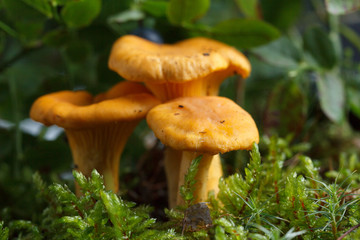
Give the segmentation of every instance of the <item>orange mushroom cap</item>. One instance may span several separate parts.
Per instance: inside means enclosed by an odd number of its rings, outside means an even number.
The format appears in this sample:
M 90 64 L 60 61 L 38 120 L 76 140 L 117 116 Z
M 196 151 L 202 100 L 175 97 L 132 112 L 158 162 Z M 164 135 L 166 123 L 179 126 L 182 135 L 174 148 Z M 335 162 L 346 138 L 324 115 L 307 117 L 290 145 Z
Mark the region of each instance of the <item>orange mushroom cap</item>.
M 244 110 L 230 99 L 222 97 L 212 96 L 204 96 L 202 97 L 188 97 L 178 98 L 163 104 L 157 106 L 150 110 L 147 116 L 147 121 L 150 127 L 163 144 L 177 150 L 181 150 L 213 154 L 222 153 L 234 150 L 245 149 L 251 149 L 254 142 L 258 143 L 259 139 L 259 134 L 255 123 L 251 116 Z
M 134 94 L 146 93 L 151 94 L 151 92 L 144 86 L 137 83 L 125 81 L 124 81 L 115 85 L 106 92 L 105 93 L 101 93 L 95 96 L 94 101 L 94 102 L 98 102 L 115 98 L 117 98 L 120 96 L 122 96 Z
M 188 39 L 178 43 L 179 46 L 183 46 L 185 47 L 190 45 L 194 47 L 198 47 L 200 49 L 208 49 L 209 54 L 214 51 L 219 53 L 227 60 L 228 64 L 227 68 L 232 70 L 232 74 L 238 74 L 242 76 L 242 78 L 246 78 L 250 75 L 251 67 L 250 63 L 246 57 L 240 52 L 235 48 L 221 42 L 215 40 L 202 37 L 198 37 L 194 38 Z
M 160 101 L 150 94 L 146 88 L 140 84 L 124 82 L 120 82 L 107 92 L 94 97 L 85 91 L 62 91 L 45 95 L 37 99 L 34 103 L 30 111 L 31 118 L 47 125 L 55 124 L 64 128 L 68 138 L 73 157 L 74 162 L 78 170 L 86 176 L 90 176 L 93 169 L 96 169 L 103 175 L 106 188 L 118 192 L 118 172 L 120 157 L 127 140 L 140 120 L 145 117 L 147 113 L 151 108 L 160 103 Z M 79 187 L 76 192 L 79 194 Z
M 159 104 L 159 100 L 152 95 L 141 85 L 132 83 L 133 91 L 138 92 L 134 94 L 129 89 L 129 83 L 125 82 L 121 82 L 117 87 L 111 89 L 106 93 L 95 98 L 90 94 L 85 91 L 61 91 L 45 95 L 37 99 L 32 106 L 30 113 L 30 117 L 36 121 L 42 122 L 46 125 L 50 125 L 54 124 L 64 128 L 75 129 L 82 129 L 96 126 L 108 123 L 122 121 L 129 121 L 144 118 L 147 112 L 154 106 Z M 140 86 L 134 89 L 134 85 Z M 102 98 L 102 101 L 98 101 Z
M 245 78 L 249 75 L 251 67 L 249 62 L 245 56 L 234 48 L 214 40 L 203 38 L 195 38 L 179 42 L 172 45 L 168 44 L 159 44 L 151 42 L 142 38 L 131 35 L 127 35 L 120 38 L 114 43 L 109 60 L 109 68 L 113 70 L 126 79 L 132 81 L 140 81 L 156 83 L 169 82 L 181 82 L 188 81 L 204 77 L 216 71 L 230 68 L 233 70 L 230 75 L 236 72 L 240 74 Z

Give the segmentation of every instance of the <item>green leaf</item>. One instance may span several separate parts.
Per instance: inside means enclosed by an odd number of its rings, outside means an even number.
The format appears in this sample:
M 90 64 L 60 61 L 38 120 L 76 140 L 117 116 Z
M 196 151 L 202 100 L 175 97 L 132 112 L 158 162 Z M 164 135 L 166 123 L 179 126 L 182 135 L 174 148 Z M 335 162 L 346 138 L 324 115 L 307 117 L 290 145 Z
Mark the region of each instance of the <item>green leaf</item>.
M 346 14 L 353 12 L 359 9 L 360 9 L 360 0 L 326 0 L 326 7 L 327 11 L 331 14 L 339 15 Z
M 1 21 L 0 22 L 0 29 L 2 30 L 0 37 L 2 38 L 1 40 L 2 44 L 4 44 L 5 38 L 5 33 L 9 35 L 14 38 L 17 38 L 18 36 L 17 32 L 5 23 Z M 3 48 L 3 46 L 0 47 Z
M 62 17 L 68 27 L 73 28 L 78 28 L 83 27 L 88 25 L 97 17 L 100 12 L 101 8 L 101 0 L 80 0 L 78 1 L 70 2 L 65 5 L 61 12 Z
M 257 7 L 258 1 L 256 0 L 236 0 L 236 2 L 239 8 L 244 14 L 247 18 L 248 17 L 256 18 L 257 14 Z
M 5 12 L 12 20 L 17 21 L 34 21 L 45 20 L 44 16 L 33 8 L 28 5 L 25 1 L 17 0 L 18 1 L 10 0 L 2 0 L 3 3 L 6 10 Z
M 108 20 L 109 16 L 112 16 L 131 8 L 131 4 L 135 3 L 134 2 L 133 0 L 120 0 L 122 1 L 116 0 L 105 0 L 107 1 L 102 1 L 101 10 L 100 14 L 99 15 L 96 20 L 97 20 L 97 23 L 101 23 L 106 24 L 106 23 Z M 103 27 L 103 25 L 99 25 L 102 27 Z
M 97 192 L 105 188 L 103 178 L 103 176 L 99 174 L 96 170 L 93 170 L 91 174 L 90 183 L 94 190 L 92 191 Z
M 54 183 L 48 188 L 53 195 L 56 195 L 57 200 L 62 203 L 73 203 L 77 201 L 77 198 L 73 192 L 65 185 L 63 186 L 57 183 Z
M 320 100 L 320 104 L 321 108 L 327 117 L 331 120 L 335 122 L 339 122 L 343 119 L 344 115 L 345 94 L 344 87 L 342 80 L 336 75 L 332 73 L 325 73 L 318 77 L 316 82 L 319 93 Z
M 129 9 L 124 11 L 110 17 L 109 16 L 108 22 L 111 23 L 122 23 L 130 21 L 137 21 L 141 20 L 145 18 L 145 14 L 141 11 L 137 9 Z
M 231 219 L 227 219 L 223 217 L 221 218 L 216 220 L 215 224 L 217 225 L 215 231 L 215 238 L 216 240 L 227 239 L 247 239 L 246 235 L 246 231 L 245 231 L 243 226 L 239 225 L 236 225 Z
M 125 208 L 123 201 L 117 197 L 114 193 L 102 191 L 100 192 L 101 198 L 106 208 L 109 215 L 111 221 L 114 226 L 115 233 L 117 237 L 122 238 L 120 237 L 125 236 L 124 226 L 122 226 L 121 221 L 121 220 L 125 213 L 124 210 L 124 206 Z
M 279 37 L 280 33 L 276 28 L 265 22 L 260 20 L 240 19 L 233 19 L 231 20 L 227 20 L 219 23 L 209 30 L 210 36 L 218 40 L 234 46 L 238 48 L 250 48 L 262 45 L 267 43 Z
M 50 31 L 44 35 L 43 40 L 44 43 L 50 46 L 60 48 L 65 45 L 69 42 L 71 37 L 69 33 L 69 32 L 64 29 L 55 29 L 51 31 Z
M 302 235 L 307 232 L 306 230 L 294 232 L 294 228 L 291 228 L 285 235 L 283 238 L 287 240 L 289 240 L 297 237 L 298 236 Z
M 224 240 L 228 239 L 227 235 L 225 233 L 224 227 L 223 229 L 221 226 L 216 226 L 215 231 L 215 239 L 218 240 Z
M 348 87 L 347 91 L 348 99 L 351 111 L 355 114 L 360 118 L 360 87 L 356 88 L 352 87 Z
M 52 11 L 50 3 L 50 1 L 46 0 L 21 0 L 23 1 L 27 4 L 43 14 L 47 17 L 50 18 L 52 17 Z
M 298 17 L 301 12 L 302 4 L 302 0 L 260 0 L 261 12 L 264 20 L 270 23 L 281 30 L 285 30 L 292 26 L 294 22 Z
M 20 34 L 21 40 L 26 41 L 30 43 L 34 43 L 36 45 L 38 39 L 42 33 L 44 24 L 43 22 L 32 22 L 20 21 L 15 23 L 16 29 Z
M 303 165 L 304 171 L 305 176 L 306 176 L 312 179 L 318 179 L 318 174 L 319 176 L 318 170 L 314 165 L 312 160 L 309 157 L 301 156 L 299 158 L 301 162 L 301 165 Z
M 88 239 L 86 229 L 89 225 L 85 222 L 87 221 L 81 218 L 83 217 L 77 216 L 64 216 L 60 218 L 55 220 L 56 225 L 57 225 L 62 228 L 64 232 L 60 232 L 57 234 L 62 235 L 63 239 Z
M 133 208 L 135 204 L 124 201 L 115 194 L 111 192 L 107 192 L 102 190 L 100 193 L 101 197 L 113 226 L 114 233 L 117 238 L 115 239 L 161 239 L 163 236 L 166 240 L 168 235 L 169 239 L 174 235 L 169 231 L 160 235 L 155 231 L 148 228 L 155 223 L 155 219 L 149 217 L 148 213 L 150 209 L 145 207 Z
M 36 42 L 37 38 L 42 34 L 44 25 L 47 18 L 41 13 L 24 2 L 19 0 L 15 1 L 11 0 L 2 0 L 3 3 L 6 10 L 5 15 L 9 17 L 13 21 L 15 30 L 13 30 L 8 26 L 2 22 L 0 27 L 6 31 L 6 32 L 14 37 L 18 38 L 24 42 L 28 42 L 32 43 L 34 41 Z
M 88 184 L 87 185 L 87 180 L 85 176 L 80 172 L 75 170 L 72 171 L 72 172 L 75 179 L 75 180 L 80 187 L 82 189 L 86 189 Z
M 53 76 L 56 71 L 51 65 L 51 61 L 46 63 L 44 59 L 49 59 L 48 57 L 55 52 L 46 50 L 40 51 L 40 50 L 35 53 L 26 57 L 22 58 L 22 61 L 19 61 L 7 68 L 5 73 L 6 77 L 11 79 L 16 82 L 18 88 L 27 90 L 21 92 L 22 97 L 34 96 L 40 88 L 42 83 L 49 77 Z
M 95 193 L 103 189 L 105 189 L 102 176 L 94 169 L 91 174 L 91 178 L 86 178 L 81 172 L 74 170 L 73 173 L 75 180 L 78 184 L 83 194 L 84 193 L 89 192 L 93 192 Z
M 51 1 L 54 7 L 55 6 L 62 6 L 68 3 L 73 2 L 75 1 L 73 0 L 51 0 Z
M 37 172 L 35 172 L 32 177 L 33 182 L 39 192 L 43 194 L 46 192 L 44 191 L 48 191 L 47 187 L 48 187 L 41 177 L 39 173 Z
M 177 25 L 183 25 L 183 24 L 191 22 L 199 18 L 204 15 L 207 11 L 210 5 L 210 0 L 170 0 L 167 10 L 167 17 L 172 24 Z
M 277 66 L 282 67 L 288 69 L 292 69 L 297 68 L 301 60 L 301 56 L 300 51 L 287 37 L 282 37 L 274 41 L 269 44 L 253 49 L 252 52 L 260 56 L 258 57 L 273 66 Z
M 168 7 L 169 3 L 168 1 L 160 0 L 146 0 L 148 1 L 144 1 L 141 5 L 141 9 L 146 12 L 153 16 L 158 17 L 162 17 L 166 15 L 166 11 Z
M 336 64 L 337 60 L 334 46 L 329 37 L 327 33 L 319 27 L 314 27 L 307 30 L 304 35 L 304 48 L 316 61 L 319 65 L 325 68 L 329 69 L 333 68 Z
M 85 222 L 80 216 L 65 216 L 61 218 L 60 217 L 59 222 L 60 222 L 65 225 L 66 225 L 68 229 L 69 227 L 74 228 L 80 232 L 83 231 L 86 227 L 87 224 Z M 80 234 L 82 233 L 78 233 Z

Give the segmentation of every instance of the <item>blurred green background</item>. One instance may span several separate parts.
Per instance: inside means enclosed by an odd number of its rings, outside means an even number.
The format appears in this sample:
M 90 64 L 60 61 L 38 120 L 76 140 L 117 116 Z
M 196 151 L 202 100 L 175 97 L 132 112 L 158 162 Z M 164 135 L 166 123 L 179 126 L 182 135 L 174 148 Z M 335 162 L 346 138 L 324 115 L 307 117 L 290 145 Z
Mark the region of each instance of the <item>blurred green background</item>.
M 71 154 L 64 134 L 57 128 L 46 128 L 29 121 L 29 110 L 35 99 L 44 94 L 61 90 L 85 89 L 94 94 L 104 91 L 123 79 L 106 66 L 112 44 L 118 37 L 127 34 L 136 34 L 167 43 L 171 43 L 195 36 L 203 36 L 215 39 L 236 47 L 247 55 L 252 65 L 252 75 L 244 82 L 232 76 L 222 84 L 220 94 L 234 100 L 254 117 L 264 141 L 274 135 L 282 137 L 299 146 L 298 152 L 303 152 L 316 161 L 321 173 L 337 168 L 340 154 L 360 154 L 360 79 L 359 75 L 360 43 L 360 17 L 358 0 L 271 0 L 102 0 L 0 0 L 0 220 L 21 219 L 34 219 L 36 210 L 42 207 L 36 200 L 36 191 L 32 185 L 32 175 L 37 171 L 46 181 L 73 184 Z M 151 137 L 151 132 L 143 121 L 130 138 L 122 158 L 120 173 L 122 194 L 128 199 L 141 203 L 156 205 L 162 208 L 166 207 L 166 185 L 162 165 L 160 144 L 148 148 L 143 140 Z M 247 159 L 241 152 L 234 152 L 222 156 L 226 175 L 241 170 Z M 150 183 L 144 188 L 144 181 Z

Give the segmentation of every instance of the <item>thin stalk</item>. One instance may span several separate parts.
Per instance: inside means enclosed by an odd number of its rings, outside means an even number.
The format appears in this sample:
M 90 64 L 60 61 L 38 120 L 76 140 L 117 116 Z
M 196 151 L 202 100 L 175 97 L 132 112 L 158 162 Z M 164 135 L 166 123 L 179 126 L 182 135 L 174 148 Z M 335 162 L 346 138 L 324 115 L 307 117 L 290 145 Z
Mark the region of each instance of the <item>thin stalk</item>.
M 55 1 L 49 1 L 51 2 L 50 7 L 51 5 L 51 12 L 53 17 L 57 22 L 61 22 L 61 18 L 58 12 L 57 8 L 58 6 L 57 7 L 57 2 Z
M 334 239 L 335 240 L 337 239 L 337 232 L 336 219 L 333 218 L 333 220 L 331 224 L 332 226 L 332 231 Z
M 14 175 L 15 177 L 19 177 L 19 167 L 20 163 L 23 159 L 24 155 L 23 156 L 22 141 L 22 134 L 20 128 L 20 118 L 21 120 L 20 112 L 19 99 L 16 81 L 13 77 L 8 77 L 9 90 L 10 92 L 11 99 L 13 106 L 13 110 L 15 125 L 15 149 L 16 153 L 14 163 Z
M 351 232 L 360 227 L 360 223 L 352 227 L 341 236 L 336 240 L 341 240 L 351 233 Z
M 341 61 L 342 51 L 342 47 L 340 35 L 340 21 L 339 16 L 331 14 L 329 16 L 330 33 L 330 37 L 334 44 L 335 52 L 338 60 Z
M 15 38 L 18 38 L 18 36 L 17 32 L 10 27 L 6 24 L 4 22 L 0 21 L 0 29 L 1 29 L 9 35 Z

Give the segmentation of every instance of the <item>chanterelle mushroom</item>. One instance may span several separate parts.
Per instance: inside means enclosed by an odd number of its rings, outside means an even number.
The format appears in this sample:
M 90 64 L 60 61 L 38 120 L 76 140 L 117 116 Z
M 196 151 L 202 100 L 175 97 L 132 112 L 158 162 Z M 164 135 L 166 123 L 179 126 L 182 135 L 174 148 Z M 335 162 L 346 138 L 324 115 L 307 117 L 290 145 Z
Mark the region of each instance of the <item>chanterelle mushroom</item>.
M 241 149 L 246 150 L 251 149 L 253 143 L 259 141 L 259 134 L 255 122 L 249 114 L 239 106 L 231 100 L 223 97 L 210 96 L 206 97 L 188 97 L 178 98 L 163 104 L 157 106 L 150 110 L 147 116 L 147 120 L 148 124 L 155 134 L 164 144 L 176 150 L 182 150 L 182 157 L 180 171 L 180 179 L 179 186 L 184 184 L 184 176 L 192 160 L 199 155 L 203 155 L 196 178 L 197 182 L 195 185 L 195 202 L 201 202 L 207 200 L 208 182 L 208 173 L 209 167 L 214 157 L 221 153 Z M 178 194 L 177 200 L 177 204 L 181 204 L 181 199 Z
M 149 110 L 161 102 L 150 94 L 144 86 L 135 83 L 121 82 L 105 93 L 94 97 L 85 91 L 61 91 L 45 95 L 37 99 L 32 106 L 30 113 L 31 118 L 46 125 L 57 125 L 64 128 L 69 141 L 75 165 L 85 176 L 90 176 L 92 170 L 95 169 L 103 175 L 106 188 L 118 192 L 118 172 L 120 157 L 126 142 L 128 138 L 140 120 L 144 118 Z M 78 188 L 76 193 L 80 194 Z
M 193 38 L 176 43 L 172 45 L 166 44 L 157 44 L 135 36 L 127 35 L 120 38 L 114 43 L 109 60 L 109 67 L 127 80 L 132 81 L 143 82 L 160 100 L 165 101 L 179 97 L 190 96 L 200 96 L 217 95 L 219 87 L 223 80 L 232 75 L 239 74 L 244 78 L 248 77 L 251 69 L 250 64 L 246 57 L 240 52 L 234 48 L 217 41 L 205 38 Z
M 246 78 L 250 73 L 251 68 L 248 60 L 243 54 L 234 48 L 217 41 L 205 38 L 194 38 L 182 41 L 172 45 L 166 44 L 157 44 L 132 35 L 128 35 L 120 38 L 114 43 L 109 60 L 109 67 L 128 80 L 145 82 L 145 84 L 155 95 L 163 101 L 167 101 L 178 97 L 191 96 L 200 96 L 217 95 L 219 87 L 223 80 L 234 74 L 239 74 L 242 78 Z M 178 171 L 181 159 L 181 153 L 168 147 L 165 151 L 165 168 L 167 176 L 169 196 L 169 204 L 171 208 L 176 205 L 176 199 L 178 179 Z M 217 183 L 222 174 L 222 170 L 220 157 L 217 155 L 210 168 L 211 170 L 210 181 Z M 218 188 L 216 188 L 214 192 L 218 193 Z

